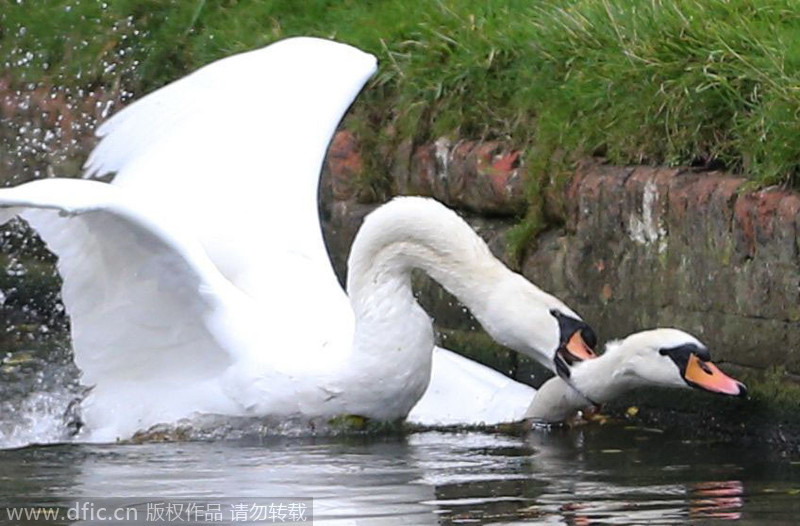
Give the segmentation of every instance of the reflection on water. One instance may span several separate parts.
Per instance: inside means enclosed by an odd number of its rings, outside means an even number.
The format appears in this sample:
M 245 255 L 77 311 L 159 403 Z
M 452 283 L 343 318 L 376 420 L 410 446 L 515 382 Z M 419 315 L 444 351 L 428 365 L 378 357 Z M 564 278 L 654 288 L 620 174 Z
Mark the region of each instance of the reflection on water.
M 711 518 L 733 520 L 740 519 L 742 515 L 740 511 L 743 506 L 744 485 L 738 480 L 729 480 L 725 481 L 701 482 L 692 485 L 692 504 L 690 508 L 690 518 Z
M 403 436 L 331 438 L 275 438 L 232 441 L 115 445 L 64 445 L 0 451 L 0 495 L 2 500 L 35 503 L 59 502 L 75 497 L 313 497 L 315 522 L 323 524 L 463 524 L 479 522 L 570 524 L 664 524 L 730 521 L 759 524 L 769 521 L 792 522 L 800 510 L 796 491 L 800 483 L 800 466 L 785 460 L 770 460 L 767 452 L 721 444 L 685 441 L 649 429 L 594 426 L 566 431 L 537 432 L 521 437 L 474 432 L 421 432 Z

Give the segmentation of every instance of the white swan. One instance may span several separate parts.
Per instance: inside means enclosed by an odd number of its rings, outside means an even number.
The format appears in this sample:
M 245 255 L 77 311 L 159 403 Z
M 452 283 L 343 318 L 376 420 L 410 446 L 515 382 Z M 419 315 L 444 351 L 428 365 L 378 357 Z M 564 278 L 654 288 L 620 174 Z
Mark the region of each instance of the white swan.
M 63 299 L 71 318 L 75 359 L 91 392 L 82 404 L 86 440 L 114 440 L 159 423 L 169 423 L 198 414 L 326 416 L 347 413 L 382 419 L 403 418 L 424 392 L 429 381 L 433 335 L 430 320 L 412 298 L 408 276 L 413 267 L 423 268 L 464 302 L 494 338 L 568 376 L 570 363 L 593 354 L 583 339 L 594 341 L 591 331 L 571 309 L 498 263 L 477 235 L 455 214 L 431 200 L 409 198 L 394 201 L 369 216 L 350 255 L 349 304 L 330 267 L 317 219 L 317 181 L 326 146 L 344 111 L 376 67 L 374 57 L 342 44 L 298 37 L 216 62 L 139 100 L 98 129 L 102 140 L 87 162 L 87 176 L 117 172 L 113 185 L 83 180 L 47 179 L 0 191 L 0 223 L 20 213 L 59 257 Z M 496 401 L 497 373 L 458 357 L 445 355 L 440 388 L 485 387 L 486 399 Z M 528 403 L 504 406 L 504 420 L 520 417 Z M 510 391 L 530 401 L 529 387 L 515 386 Z
M 555 423 L 567 420 L 581 409 L 610 402 L 636 387 L 692 388 L 725 395 L 746 396 L 746 386 L 721 372 L 710 360 L 710 354 L 706 347 L 694 337 L 677 329 L 661 328 L 634 333 L 622 340 L 608 342 L 602 355 L 594 359 L 584 361 L 573 366 L 569 384 L 557 375 L 544 383 L 538 391 L 448 351 L 439 350 L 435 357 L 431 382 L 425 394 L 407 417 L 409 422 L 425 426 L 444 426 L 483 423 L 490 425 L 529 419 L 546 423 Z M 460 381 L 465 386 L 462 390 L 456 387 Z
M 746 396 L 747 391 L 744 385 L 723 373 L 710 359 L 710 353 L 702 343 L 692 336 L 680 330 L 662 328 L 635 333 L 620 341 L 609 342 L 604 353 L 600 357 L 577 364 L 572 370 L 571 381 L 579 388 L 578 392 L 560 378 L 554 377 L 540 387 L 526 413 L 524 418 L 547 423 L 560 422 L 570 418 L 576 411 L 588 406 L 606 403 L 637 387 L 647 386 L 681 388 L 693 388 L 730 396 Z
M 270 169 L 295 175 L 283 185 L 266 185 L 262 178 L 240 178 L 257 164 L 251 144 L 228 136 L 223 151 L 238 151 L 239 169 L 225 170 L 211 144 L 192 157 L 193 146 L 207 140 L 205 116 L 186 106 L 185 91 L 227 89 L 244 67 L 249 71 L 257 60 L 273 74 L 310 58 L 300 51 L 313 51 L 315 65 L 335 64 L 341 76 L 343 64 L 352 65 L 353 87 L 324 84 L 328 93 L 335 93 L 336 110 L 327 102 L 309 111 L 335 122 L 373 68 L 371 58 L 348 47 L 324 41 L 297 39 L 215 64 L 148 97 L 118 115 L 99 131 L 105 138 L 88 163 L 90 173 L 120 170 L 113 186 L 88 181 L 44 180 L 0 192 L 2 207 L 18 206 L 60 257 L 59 268 L 65 279 L 63 294 L 71 316 L 76 359 L 93 391 L 83 406 L 89 439 L 104 440 L 128 436 L 139 429 L 201 413 L 331 415 L 350 412 L 383 419 L 404 416 L 425 389 L 433 346 L 430 321 L 413 299 L 408 274 L 411 268 L 422 268 L 465 302 L 492 335 L 505 344 L 531 354 L 556 347 L 585 328 L 573 312 L 497 262 L 474 232 L 456 215 L 430 199 L 398 199 L 369 216 L 352 249 L 348 288 L 353 311 L 332 275 L 316 221 L 316 175 L 332 125 L 316 135 L 307 133 L 325 127 L 297 121 L 300 114 L 284 101 L 299 94 L 294 87 L 281 93 L 280 105 L 293 119 L 279 113 L 273 123 L 291 121 L 309 142 L 301 146 L 308 155 L 258 159 L 280 164 Z M 556 377 L 536 395 L 535 390 L 444 349 L 434 349 L 432 383 L 408 417 L 411 422 L 427 425 L 511 422 L 526 416 L 559 421 L 591 400 L 604 401 L 634 384 L 686 385 L 687 367 L 652 350 L 671 348 L 689 349 L 701 364 L 707 358 L 700 343 L 680 331 L 661 330 L 634 335 L 610 347 L 604 356 L 577 367 L 573 380 L 584 396 Z M 271 139 L 287 153 L 297 136 L 267 127 Z M 173 111 L 162 128 L 149 129 L 150 120 L 167 109 Z M 217 188 L 217 170 L 230 174 L 232 187 Z M 221 110 L 212 123 L 223 128 L 231 116 Z M 722 392 L 743 393 L 728 378 Z M 694 385 L 713 390 L 702 375 Z M 222 72 L 223 86 L 210 87 Z M 266 208 L 253 205 L 253 198 L 263 199 Z M 20 210 L 6 209 L 3 221 Z M 252 242 L 268 234 L 267 243 Z

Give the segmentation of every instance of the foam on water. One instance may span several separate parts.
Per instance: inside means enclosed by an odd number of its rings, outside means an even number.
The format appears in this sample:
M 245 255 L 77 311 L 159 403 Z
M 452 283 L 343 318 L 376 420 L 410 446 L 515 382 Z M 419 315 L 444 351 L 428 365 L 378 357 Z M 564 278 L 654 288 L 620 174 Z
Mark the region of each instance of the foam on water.
M 75 397 L 74 393 L 65 390 L 52 392 L 34 392 L 24 398 L 0 403 L 0 449 L 6 449 L 22 447 L 33 444 L 50 444 L 70 441 L 72 437 L 72 430 L 70 426 L 70 415 Z

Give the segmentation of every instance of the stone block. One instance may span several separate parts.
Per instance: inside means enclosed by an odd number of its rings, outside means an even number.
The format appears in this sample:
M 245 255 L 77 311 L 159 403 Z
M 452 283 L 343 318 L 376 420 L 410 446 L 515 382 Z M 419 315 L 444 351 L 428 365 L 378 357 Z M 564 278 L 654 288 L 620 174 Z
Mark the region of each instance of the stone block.
M 675 326 L 693 333 L 711 345 L 719 358 L 758 369 L 783 364 L 791 372 L 800 373 L 800 195 L 790 191 L 773 189 L 741 194 L 744 179 L 717 172 L 697 172 L 687 169 L 612 166 L 595 162 L 582 162 L 566 191 L 566 227 L 543 232 L 521 262 L 521 273 L 543 289 L 561 298 L 593 325 L 603 340 L 658 326 Z M 406 193 L 432 195 L 454 208 L 480 211 L 468 217 L 499 257 L 504 255 L 505 234 L 513 221 L 496 219 L 513 199 L 511 172 L 519 169 L 523 154 L 508 149 L 498 142 L 442 141 L 412 149 L 408 143 L 402 155 L 410 160 L 407 173 L 399 168 L 394 183 Z M 475 322 L 448 298 L 422 279 L 420 296 L 435 317 L 458 329 L 474 329 Z M 340 219 L 341 229 L 354 236 L 356 226 Z M 350 213 L 349 205 L 339 211 Z

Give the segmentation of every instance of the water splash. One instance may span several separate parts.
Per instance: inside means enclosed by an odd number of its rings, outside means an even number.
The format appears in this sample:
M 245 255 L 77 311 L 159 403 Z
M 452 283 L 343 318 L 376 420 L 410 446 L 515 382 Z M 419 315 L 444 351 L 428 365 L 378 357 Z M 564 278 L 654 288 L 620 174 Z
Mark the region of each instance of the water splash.
M 0 365 L 0 448 L 13 448 L 33 444 L 50 444 L 68 441 L 74 433 L 76 424 L 75 413 L 77 406 L 76 401 L 84 392 L 78 381 L 79 375 L 77 368 L 72 362 L 70 350 L 62 346 L 40 345 L 7 352 Z
M 102 121 L 132 98 L 133 94 L 125 87 L 135 83 L 142 53 L 140 41 L 143 36 L 131 16 L 115 20 L 104 17 L 101 11 L 96 18 L 82 20 L 83 24 L 96 24 L 97 28 L 83 28 L 80 34 L 93 36 L 87 39 L 69 36 L 58 46 L 53 45 L 51 35 L 38 33 L 20 24 L 17 16 L 5 19 L 0 12 L 0 25 L 8 25 L 8 37 L 5 41 L 3 71 L 0 75 L 0 186 L 13 185 L 44 177 L 80 177 L 82 164 L 95 142 L 94 131 Z M 66 60 L 62 54 L 66 57 L 98 56 L 96 63 L 86 64 L 86 59 Z
M 0 425 L 0 449 L 6 449 L 17 448 L 35 444 L 49 444 L 66 442 L 71 440 L 71 428 L 68 422 L 70 411 L 76 396 L 68 390 L 47 392 L 43 391 L 35 391 L 21 400 L 7 401 L 0 403 L 0 411 L 3 415 Z
M 41 242 L 22 222 L 13 221 L 0 234 L 0 315 L 0 347 L 4 352 L 0 357 L 0 448 L 13 448 L 35 443 L 50 443 L 67 441 L 70 436 L 74 402 L 82 393 L 78 368 L 74 365 L 69 338 L 69 326 L 60 297 L 60 281 L 55 266 L 55 258 L 47 252 Z

